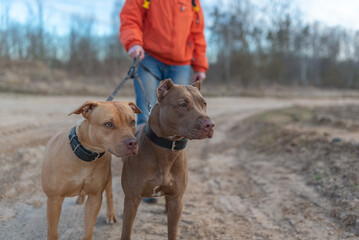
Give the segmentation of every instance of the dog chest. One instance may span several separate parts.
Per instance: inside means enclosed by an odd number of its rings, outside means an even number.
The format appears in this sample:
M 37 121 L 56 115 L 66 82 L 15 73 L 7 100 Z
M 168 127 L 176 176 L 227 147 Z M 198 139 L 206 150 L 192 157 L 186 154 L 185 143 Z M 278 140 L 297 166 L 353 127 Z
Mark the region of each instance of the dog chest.
M 164 181 L 158 178 L 157 179 L 153 179 L 149 181 L 146 185 L 147 185 L 144 190 L 143 194 L 144 196 L 153 197 L 158 197 L 168 195 L 172 195 L 177 193 L 177 185 L 174 179 L 172 178 L 165 182 L 164 184 Z

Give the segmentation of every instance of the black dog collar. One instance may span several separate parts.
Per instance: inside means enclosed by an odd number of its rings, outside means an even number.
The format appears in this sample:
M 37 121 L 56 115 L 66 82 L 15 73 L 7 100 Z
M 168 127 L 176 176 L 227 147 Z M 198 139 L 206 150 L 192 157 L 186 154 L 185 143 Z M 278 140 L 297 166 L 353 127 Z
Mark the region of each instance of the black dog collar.
M 93 152 L 83 147 L 78 138 L 76 134 L 76 127 L 77 126 L 73 127 L 69 135 L 70 144 L 73 151 L 77 157 L 84 161 L 89 162 L 97 160 L 97 159 L 102 157 L 105 153 L 106 152 L 99 153 Z
M 186 146 L 188 139 L 185 138 L 180 140 L 174 141 L 169 140 L 165 138 L 158 137 L 152 130 L 149 125 L 150 124 L 146 124 L 145 130 L 146 134 L 152 142 L 159 146 L 165 148 L 173 150 L 171 151 L 178 150 L 183 150 Z

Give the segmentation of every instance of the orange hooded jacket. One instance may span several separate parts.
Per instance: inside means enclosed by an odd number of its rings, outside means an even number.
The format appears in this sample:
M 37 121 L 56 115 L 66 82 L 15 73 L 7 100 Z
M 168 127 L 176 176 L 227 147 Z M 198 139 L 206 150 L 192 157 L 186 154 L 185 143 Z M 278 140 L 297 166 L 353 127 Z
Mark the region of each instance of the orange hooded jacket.
M 194 71 L 200 71 L 205 72 L 208 68 L 208 62 L 206 56 L 206 43 L 204 35 L 204 19 L 199 0 L 194 1 L 198 7 L 197 11 L 193 8 L 191 0 L 152 0 L 148 2 L 143 0 L 126 0 L 120 15 L 121 24 L 120 29 L 120 39 L 127 52 L 133 45 L 141 45 L 147 53 L 165 64 L 174 65 L 186 65 L 191 64 Z M 149 3 L 148 8 L 144 7 L 145 2 Z

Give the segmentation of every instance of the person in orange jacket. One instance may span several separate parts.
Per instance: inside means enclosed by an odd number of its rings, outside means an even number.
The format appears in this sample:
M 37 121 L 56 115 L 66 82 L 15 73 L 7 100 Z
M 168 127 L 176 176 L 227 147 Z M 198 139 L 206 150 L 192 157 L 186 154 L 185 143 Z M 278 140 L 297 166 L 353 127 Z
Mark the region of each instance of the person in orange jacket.
M 204 35 L 204 19 L 199 0 L 126 0 L 120 15 L 121 24 L 119 37 L 123 46 L 131 58 L 139 57 L 142 65 L 149 69 L 151 73 L 161 79 L 171 78 L 174 83 L 179 84 L 190 84 L 191 66 L 194 72 L 191 82 L 198 81 L 202 82 L 206 77 L 205 73 L 208 68 L 208 62 L 206 56 L 206 43 Z M 139 78 L 142 80 L 146 95 L 152 106 L 156 103 L 156 95 L 155 90 L 160 82 L 153 76 L 139 65 L 138 72 Z M 138 116 L 137 125 L 147 122 L 149 113 L 148 112 L 145 97 L 139 82 L 135 79 L 134 83 L 136 96 L 136 103 L 142 111 Z

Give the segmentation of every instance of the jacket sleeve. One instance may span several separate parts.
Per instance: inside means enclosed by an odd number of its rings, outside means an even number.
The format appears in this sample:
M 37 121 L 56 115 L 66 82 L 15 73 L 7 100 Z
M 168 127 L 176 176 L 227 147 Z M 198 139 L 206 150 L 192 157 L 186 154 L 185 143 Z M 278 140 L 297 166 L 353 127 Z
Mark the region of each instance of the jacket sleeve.
M 194 44 L 194 48 L 193 57 L 191 64 L 192 67 L 194 71 L 198 71 L 205 72 L 208 68 L 208 61 L 206 55 L 206 41 L 204 35 L 204 18 L 202 9 L 198 0 L 199 11 L 195 14 L 195 18 L 193 21 L 191 28 L 191 38 Z
M 126 0 L 124 5 L 120 14 L 120 32 L 119 37 L 124 48 L 127 52 L 133 45 L 139 45 L 143 46 L 143 23 L 146 9 L 142 5 L 144 0 Z

